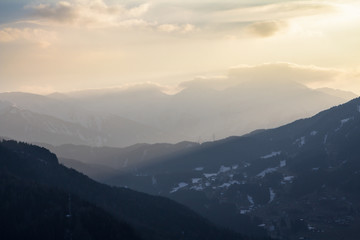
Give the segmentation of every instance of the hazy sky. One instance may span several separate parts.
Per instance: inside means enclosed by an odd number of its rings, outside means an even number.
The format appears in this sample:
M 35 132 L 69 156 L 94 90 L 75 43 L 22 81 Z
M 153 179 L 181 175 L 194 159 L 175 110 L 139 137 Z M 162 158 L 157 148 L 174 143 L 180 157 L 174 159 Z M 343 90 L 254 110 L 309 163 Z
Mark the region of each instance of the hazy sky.
M 296 76 L 298 80 L 315 87 L 327 86 L 350 90 L 360 94 L 360 0 L 299 1 L 279 0 L 143 0 L 67 0 L 63 1 L 37 0 L 0 0 L 0 91 L 27 91 L 43 93 L 54 91 L 68 91 L 87 88 L 99 88 L 117 86 L 130 83 L 150 81 L 168 85 L 190 80 L 198 76 L 211 79 L 223 74 L 227 78 L 235 75 L 244 78 L 264 78 L 271 72 L 272 79 Z

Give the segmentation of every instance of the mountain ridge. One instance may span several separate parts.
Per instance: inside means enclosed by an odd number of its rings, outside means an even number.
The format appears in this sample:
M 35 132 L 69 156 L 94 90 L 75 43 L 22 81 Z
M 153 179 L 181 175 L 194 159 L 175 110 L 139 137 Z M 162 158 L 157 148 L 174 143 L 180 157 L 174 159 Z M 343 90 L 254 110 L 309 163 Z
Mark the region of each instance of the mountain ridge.
M 91 203 L 104 210 L 120 221 L 125 221 L 132 226 L 142 239 L 178 239 L 180 235 L 184 239 L 216 239 L 220 238 L 225 239 L 248 239 L 236 234 L 214 227 L 209 221 L 204 219 L 193 212 L 186 207 L 165 198 L 152 196 L 123 188 L 117 188 L 104 185 L 96 182 L 90 179 L 86 176 L 72 169 L 69 169 L 59 164 L 55 154 L 50 153 L 47 149 L 13 141 L 2 141 L 0 144 L 0 169 L 19 177 L 25 181 L 32 182 L 54 188 L 78 197 Z M 13 156 L 9 158 L 9 154 Z
M 135 189 L 168 197 L 186 205 L 211 220 L 223 226 L 227 226 L 236 231 L 243 231 L 239 225 L 245 221 L 246 216 L 257 219 L 259 226 L 264 229 L 274 238 L 296 239 L 300 238 L 337 239 L 336 230 L 340 231 L 349 239 L 356 239 L 356 227 L 360 220 L 360 216 L 356 213 L 359 209 L 358 178 L 357 174 L 360 170 L 360 165 L 358 161 L 359 152 L 357 144 L 360 140 L 360 97 L 346 103 L 321 112 L 310 118 L 298 120 L 278 128 L 263 130 L 243 136 L 227 138 L 219 141 L 205 143 L 189 152 L 185 152 L 137 170 L 138 174 L 119 174 L 109 177 L 105 182 L 117 185 L 125 184 Z
M 285 80 L 270 82 L 265 79 L 257 79 L 253 81 L 246 81 L 242 79 L 234 79 L 233 85 L 218 89 L 203 82 L 188 83 L 182 86 L 182 90 L 174 94 L 165 94 L 160 86 L 150 84 L 143 86 L 113 89 L 94 90 L 72 93 L 43 96 L 23 93 L 0 93 L 0 99 L 8 101 L 22 109 L 56 118 L 57 120 L 54 128 L 63 128 L 69 122 L 78 125 L 83 136 L 86 131 L 88 136 L 83 139 L 75 134 L 70 141 L 51 142 L 48 137 L 36 136 L 36 142 L 48 142 L 54 145 L 60 145 L 70 143 L 81 145 L 123 147 L 138 143 L 151 143 L 164 142 L 175 143 L 181 141 L 201 142 L 221 139 L 233 135 L 242 135 L 259 128 L 273 128 L 297 119 L 313 115 L 319 111 L 346 101 L 343 92 L 333 91 L 315 90 L 290 80 Z M 0 134 L 16 139 L 17 136 L 12 136 L 5 132 L 6 124 L 0 129 Z

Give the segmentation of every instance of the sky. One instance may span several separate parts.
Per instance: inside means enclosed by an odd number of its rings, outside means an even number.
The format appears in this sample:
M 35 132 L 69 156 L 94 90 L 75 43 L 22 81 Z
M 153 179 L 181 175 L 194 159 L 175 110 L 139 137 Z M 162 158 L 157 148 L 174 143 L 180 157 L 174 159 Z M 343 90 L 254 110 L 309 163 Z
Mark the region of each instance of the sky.
M 291 0 L 155 0 L 66 0 L 62 1 L 42 0 L 0 0 L 0 92 L 9 91 L 22 91 L 38 93 L 62 92 L 96 88 L 107 88 L 143 82 L 149 82 L 170 86 L 196 79 L 231 79 L 232 82 L 245 79 L 294 79 L 311 87 L 331 87 L 360 93 L 360 0 L 305 0 L 301 1 Z

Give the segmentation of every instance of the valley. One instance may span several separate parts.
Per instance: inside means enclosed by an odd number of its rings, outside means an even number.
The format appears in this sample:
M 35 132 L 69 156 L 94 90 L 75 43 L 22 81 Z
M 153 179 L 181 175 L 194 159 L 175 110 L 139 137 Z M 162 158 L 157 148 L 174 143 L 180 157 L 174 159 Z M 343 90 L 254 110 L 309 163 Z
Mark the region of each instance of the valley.
M 239 137 L 232 137 L 219 141 L 195 144 L 190 149 L 185 143 L 179 148 L 173 147 L 174 151 L 168 154 L 158 154 L 159 149 L 152 145 L 139 147 L 135 156 L 130 151 L 118 150 L 118 159 L 112 158 L 111 152 L 100 148 L 91 150 L 103 156 L 103 163 L 112 167 L 112 171 L 105 174 L 99 180 L 108 184 L 126 187 L 156 195 L 165 196 L 184 204 L 214 222 L 224 227 L 229 227 L 235 231 L 251 234 L 261 232 L 260 228 L 276 239 L 298 239 L 299 237 L 321 239 L 338 239 L 337 231 L 350 232 L 346 239 L 351 239 L 359 220 L 357 199 L 359 197 L 356 184 L 359 170 L 357 161 L 359 152 L 356 144 L 359 140 L 360 103 L 358 98 L 345 104 L 326 110 L 310 118 L 299 120 L 287 125 L 274 129 L 258 131 Z M 90 152 L 84 147 L 67 146 L 51 148 L 60 155 L 79 152 L 79 160 L 86 164 L 84 154 Z M 124 159 L 129 159 L 138 165 L 124 167 Z M 152 157 L 144 159 L 144 151 Z M 142 160 L 148 164 L 140 164 Z

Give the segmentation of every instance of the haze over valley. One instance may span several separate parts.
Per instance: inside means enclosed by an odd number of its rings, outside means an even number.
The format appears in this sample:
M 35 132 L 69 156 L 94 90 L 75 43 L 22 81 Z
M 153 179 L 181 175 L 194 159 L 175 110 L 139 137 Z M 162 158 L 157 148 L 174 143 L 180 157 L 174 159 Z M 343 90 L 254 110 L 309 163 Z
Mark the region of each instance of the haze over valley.
M 225 0 L 221 1 L 159 0 L 1 0 L 0 8 L 0 240 L 38 239 L 43 240 L 265 240 L 358 240 L 360 219 L 360 150 L 360 56 L 359 45 L 360 3 L 355 0 L 292 1 L 288 0 Z
M 197 79 L 180 84 L 183 89 L 171 94 L 164 93 L 160 86 L 152 84 L 144 84 L 132 86 L 124 89 L 107 89 L 66 93 L 55 93 L 46 96 L 19 92 L 0 93 L 2 124 L 0 134 L 13 139 L 30 142 L 50 143 L 54 145 L 71 144 L 95 146 L 123 147 L 139 143 L 174 143 L 182 141 L 200 142 L 217 140 L 234 135 L 242 135 L 258 129 L 276 127 L 294 120 L 310 116 L 329 107 L 343 103 L 357 96 L 351 92 L 328 89 L 311 89 L 296 81 L 288 80 L 273 80 L 266 77 L 259 79 L 256 73 L 247 73 L 247 78 L 252 80 L 242 79 L 246 76 L 238 76 L 234 73 L 227 79 Z M 296 69 L 296 66 L 285 64 L 274 64 L 266 67 L 279 67 L 285 70 Z M 296 77 L 298 73 L 293 73 L 288 76 L 291 80 Z

